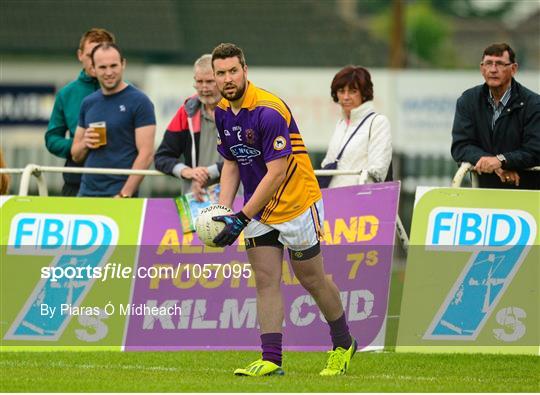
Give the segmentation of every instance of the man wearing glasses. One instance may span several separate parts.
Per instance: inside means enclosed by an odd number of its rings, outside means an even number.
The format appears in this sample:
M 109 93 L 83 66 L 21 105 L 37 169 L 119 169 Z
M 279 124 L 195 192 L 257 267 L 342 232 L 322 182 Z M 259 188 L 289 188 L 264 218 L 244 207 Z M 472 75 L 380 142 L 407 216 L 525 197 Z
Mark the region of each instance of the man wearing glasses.
M 155 155 L 155 165 L 156 169 L 168 174 L 175 176 L 182 180 L 181 190 L 183 194 L 192 191 L 197 198 L 201 198 L 205 186 L 219 179 L 223 161 L 217 150 L 217 131 L 214 118 L 214 110 L 221 97 L 216 85 L 211 64 L 211 54 L 205 54 L 194 62 L 194 84 L 197 94 L 187 99 L 179 109 L 167 128 L 162 141 Z
M 540 172 L 525 170 L 540 165 L 540 95 L 526 88 L 513 78 L 518 68 L 512 48 L 506 43 L 489 45 L 484 51 L 480 68 L 485 83 L 467 90 L 457 101 L 452 133 L 453 140 L 451 150 L 453 158 L 458 162 L 468 162 L 474 165 L 474 169 L 479 175 L 480 188 L 503 188 L 540 189 Z

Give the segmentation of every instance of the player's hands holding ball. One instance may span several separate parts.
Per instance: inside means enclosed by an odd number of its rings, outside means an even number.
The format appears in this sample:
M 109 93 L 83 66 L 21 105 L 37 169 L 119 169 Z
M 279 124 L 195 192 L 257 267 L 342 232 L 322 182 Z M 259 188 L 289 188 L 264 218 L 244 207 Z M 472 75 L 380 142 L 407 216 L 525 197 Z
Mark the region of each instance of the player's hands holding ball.
M 203 209 L 197 218 L 196 231 L 200 240 L 205 244 L 212 247 L 223 247 L 227 245 L 231 245 L 238 237 L 250 220 L 242 211 L 235 213 L 229 208 L 222 205 L 214 204 Z
M 221 215 L 211 218 L 215 221 L 219 221 L 225 224 L 224 229 L 214 238 L 213 242 L 218 246 L 222 247 L 233 244 L 240 234 L 250 221 L 250 220 L 242 211 L 233 214 L 227 215 Z

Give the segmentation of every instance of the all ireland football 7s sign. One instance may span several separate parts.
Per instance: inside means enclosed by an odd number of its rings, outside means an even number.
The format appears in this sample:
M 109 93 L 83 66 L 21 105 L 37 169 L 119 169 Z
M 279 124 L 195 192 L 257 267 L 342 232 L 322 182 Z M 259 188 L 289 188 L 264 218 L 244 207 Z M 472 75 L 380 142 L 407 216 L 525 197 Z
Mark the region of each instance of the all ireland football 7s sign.
M 2 314 L 2 349 L 85 348 L 95 346 L 129 350 L 152 349 L 258 349 L 254 281 L 243 244 L 224 249 L 204 247 L 194 234 L 183 234 L 173 199 L 75 199 L 69 198 L 11 197 L 1 199 Z M 398 182 L 373 186 L 349 187 L 325 192 L 325 235 L 323 247 L 327 271 L 339 285 L 352 331 L 363 348 L 378 348 L 383 345 L 395 222 L 399 189 Z M 314 302 L 299 284 L 284 260 L 282 283 L 286 313 L 285 322 L 285 348 L 305 350 L 323 350 L 328 348 L 327 328 Z

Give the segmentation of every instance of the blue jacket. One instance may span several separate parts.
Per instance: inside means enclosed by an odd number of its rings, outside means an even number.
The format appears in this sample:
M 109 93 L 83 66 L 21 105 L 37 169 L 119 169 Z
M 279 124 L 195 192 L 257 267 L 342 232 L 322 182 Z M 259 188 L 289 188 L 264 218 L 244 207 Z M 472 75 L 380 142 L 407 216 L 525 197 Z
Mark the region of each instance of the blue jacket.
M 489 95 L 489 87 L 485 84 L 466 90 L 457 101 L 456 110 L 452 132 L 453 140 L 451 150 L 452 156 L 456 162 L 468 162 L 474 165 L 483 156 L 494 156 L 498 154 L 503 154 L 507 161 L 503 169 L 516 170 L 520 176 L 520 189 L 540 189 L 540 172 L 526 172 L 525 169 L 540 165 L 540 96 L 512 79 L 510 100 L 497 120 L 492 130 L 491 123 L 493 111 L 488 99 Z M 517 188 L 502 183 L 496 174 L 484 174 L 479 177 L 480 187 L 497 188 Z

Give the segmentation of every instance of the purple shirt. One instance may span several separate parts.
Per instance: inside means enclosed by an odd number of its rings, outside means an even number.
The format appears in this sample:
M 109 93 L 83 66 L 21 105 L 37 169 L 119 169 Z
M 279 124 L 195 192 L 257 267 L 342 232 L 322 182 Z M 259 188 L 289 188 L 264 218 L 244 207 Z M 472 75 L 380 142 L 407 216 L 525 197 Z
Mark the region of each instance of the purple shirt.
M 244 190 L 244 204 L 250 199 L 258 185 L 267 172 L 266 163 L 292 154 L 292 150 L 289 133 L 298 133 L 298 129 L 290 113 L 282 101 L 274 96 L 274 100 L 268 100 L 270 94 L 257 88 L 250 83 L 241 109 L 237 115 L 233 113 L 228 101 L 222 100 L 215 111 L 216 125 L 219 133 L 218 146 L 219 152 L 225 159 L 238 162 L 240 177 Z M 257 94 L 263 92 L 265 100 L 258 100 Z M 275 103 L 278 99 L 280 106 Z M 260 219 L 260 214 L 255 217 Z

